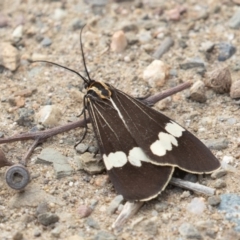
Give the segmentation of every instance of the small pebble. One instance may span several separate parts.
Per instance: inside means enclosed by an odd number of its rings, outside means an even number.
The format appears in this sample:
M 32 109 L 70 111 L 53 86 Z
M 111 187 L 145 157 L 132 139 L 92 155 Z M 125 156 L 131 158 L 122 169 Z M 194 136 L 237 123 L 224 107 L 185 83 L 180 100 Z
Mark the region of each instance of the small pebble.
M 46 37 L 45 36 L 41 42 L 41 45 L 45 47 L 47 47 L 51 45 L 52 44 L 52 40 L 50 38 Z
M 86 152 L 82 154 L 82 155 L 75 159 L 80 168 L 82 169 L 91 175 L 100 173 L 104 171 L 105 170 L 105 166 L 102 160 L 102 158 L 103 157 L 99 156 L 94 157 L 94 155 L 88 152 Z
M 13 237 L 12 239 L 15 240 L 22 240 L 23 238 L 23 233 L 19 232 L 16 232 Z
M 49 211 L 49 208 L 47 202 L 42 202 L 44 203 L 41 203 L 37 206 L 36 211 L 36 215 L 39 215 L 45 213 Z
M 127 39 L 124 32 L 122 31 L 117 31 L 119 32 L 115 32 L 112 37 L 111 46 L 111 50 L 117 53 L 123 52 L 127 46 Z
M 226 175 L 227 173 L 227 171 L 223 169 L 218 169 L 220 170 L 217 170 L 211 174 L 211 178 L 213 179 L 217 179 L 222 177 Z
M 226 186 L 226 182 L 225 181 L 221 179 L 217 179 L 215 183 L 214 182 L 214 187 L 217 189 L 225 188 Z
M 227 163 L 233 163 L 234 162 L 234 158 L 232 156 L 228 156 L 226 155 L 224 156 L 223 157 L 222 162 Z
M 205 140 L 204 143 L 207 147 L 213 150 L 222 150 L 227 148 L 229 143 L 227 139 L 223 138 L 218 138 L 220 139 L 213 139 Z
M 83 21 L 77 18 L 78 19 L 74 19 L 71 24 L 72 29 L 73 31 L 81 29 L 85 24 Z
M 191 196 L 190 192 L 189 191 L 185 191 L 181 194 L 180 198 L 183 199 L 185 199 Z
M 230 93 L 230 97 L 234 99 L 240 98 L 240 80 L 233 82 L 232 86 L 231 87 Z
M 59 227 L 54 228 L 51 232 L 51 235 L 55 238 L 59 239 L 61 232 L 62 229 Z
M 163 61 L 159 60 L 154 60 L 151 64 L 147 66 L 143 73 L 143 79 L 148 82 L 149 85 L 154 88 L 163 86 L 165 82 L 168 75 L 169 69 L 168 67 Z
M 221 200 L 222 199 L 218 196 L 210 196 L 208 199 L 208 204 L 212 206 L 216 206 L 220 204 Z
M 88 217 L 86 220 L 86 224 L 90 227 L 94 229 L 100 229 L 99 225 L 97 221 L 91 217 Z
M 7 42 L 1 42 L 0 45 L 0 50 L 1 48 L 0 55 L 0 65 L 1 65 L 8 69 L 12 71 L 15 71 L 19 65 L 20 63 L 20 56 L 18 50 L 9 43 Z
M 99 150 L 97 146 L 89 146 L 88 150 L 90 153 L 94 153 L 94 154 L 98 153 Z
M 202 237 L 198 230 L 191 224 L 189 223 L 183 223 L 178 229 L 179 232 L 182 236 L 187 238 L 188 239 L 202 239 Z
M 142 222 L 142 224 L 141 224 L 143 229 L 148 235 L 153 236 L 157 236 L 158 232 L 158 227 L 159 229 L 158 222 L 158 218 L 159 217 L 155 216 Z
M 192 213 L 195 214 L 199 214 L 197 215 L 204 213 L 202 212 L 206 209 L 206 205 L 203 198 L 193 198 L 191 202 L 187 205 L 187 210 Z
M 228 67 L 223 67 L 225 68 L 219 68 L 207 74 L 205 82 L 206 86 L 212 88 L 215 92 L 220 93 L 229 93 L 231 87 L 232 81 L 231 75 L 230 71 Z
M 34 231 L 34 235 L 33 233 L 34 237 L 40 237 L 41 235 L 41 231 L 39 229 L 35 229 Z
M 224 61 L 228 59 L 229 59 L 234 53 L 235 55 L 236 49 L 237 48 L 229 43 L 222 42 L 217 45 L 219 51 L 218 60 L 219 61 Z
M 35 120 L 36 122 L 48 127 L 58 126 L 60 120 L 62 116 L 62 113 L 60 109 L 55 105 L 46 105 L 42 107 L 38 113 L 36 113 L 35 118 Z
M 41 223 L 43 225 L 47 226 L 51 224 L 55 223 L 59 221 L 59 217 L 55 214 L 47 212 L 48 213 L 45 213 L 38 215 L 38 219 L 39 223 Z
M 154 58 L 156 59 L 160 59 L 164 53 L 166 53 L 174 44 L 174 40 L 170 37 L 166 37 L 161 43 L 159 47 L 156 50 L 153 55 Z
M 15 43 L 19 42 L 22 38 L 23 34 L 23 25 L 20 25 L 16 27 L 13 32 L 12 35 L 13 42 Z
M 205 92 L 205 87 L 204 83 L 200 80 L 199 80 L 193 84 L 190 89 L 190 98 L 195 101 L 202 103 L 206 102 L 207 99 L 205 94 L 206 90 Z
M 214 43 L 210 41 L 206 41 L 202 42 L 200 47 L 200 51 L 207 52 L 208 52 L 212 51 L 214 47 Z
M 66 11 L 61 8 L 56 8 L 58 9 L 55 9 L 53 17 L 55 20 L 60 20 L 64 18 L 67 14 Z
M 79 144 L 75 147 L 75 148 L 77 152 L 81 154 L 87 151 L 89 146 L 86 144 L 81 143 Z
M 180 66 L 181 69 L 185 70 L 193 68 L 197 68 L 202 67 L 200 68 L 205 68 L 205 64 L 203 60 L 197 57 L 196 58 L 192 58 L 187 60 L 185 63 L 181 63 Z
M 81 218 L 85 218 L 89 216 L 90 216 L 91 212 L 92 214 L 93 209 L 90 207 L 85 205 L 81 205 L 81 207 L 80 205 L 78 209 L 79 217 Z
M 117 240 L 117 237 L 111 233 L 101 230 L 102 231 L 97 232 L 95 236 L 94 235 L 93 240 Z
M 138 40 L 139 42 L 143 44 L 146 43 L 150 42 L 152 39 L 151 32 L 149 31 L 141 31 L 141 32 L 137 34 Z

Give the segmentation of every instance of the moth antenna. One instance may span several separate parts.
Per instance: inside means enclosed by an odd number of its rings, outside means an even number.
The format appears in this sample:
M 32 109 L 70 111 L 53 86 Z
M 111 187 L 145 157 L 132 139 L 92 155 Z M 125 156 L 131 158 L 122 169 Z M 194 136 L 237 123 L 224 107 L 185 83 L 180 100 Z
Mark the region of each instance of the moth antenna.
M 80 32 L 80 47 L 82 55 L 82 58 L 85 70 L 86 73 L 88 78 L 88 82 L 91 82 L 92 81 L 90 77 L 90 75 L 88 71 L 86 66 L 86 62 L 83 49 L 82 38 L 82 34 L 83 28 L 87 25 L 85 24 L 82 28 Z
M 42 60 L 37 60 L 35 61 L 30 61 L 31 63 L 42 62 L 48 63 L 54 65 L 55 65 L 62 68 L 67 70 L 76 74 L 83 80 L 85 84 L 88 84 L 89 83 L 88 79 L 87 79 L 78 72 L 74 70 L 64 66 L 50 61 Z

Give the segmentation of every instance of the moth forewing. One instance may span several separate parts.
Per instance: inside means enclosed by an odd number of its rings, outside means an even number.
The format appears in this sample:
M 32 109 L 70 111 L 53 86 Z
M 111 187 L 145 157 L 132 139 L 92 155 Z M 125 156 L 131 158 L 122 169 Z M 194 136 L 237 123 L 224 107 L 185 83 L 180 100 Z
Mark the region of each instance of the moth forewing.
M 135 201 L 135 200 L 146 201 L 157 196 L 162 190 L 164 190 L 171 178 L 173 173 L 173 167 L 159 167 L 154 166 L 142 150 L 139 148 L 122 121 L 119 117 L 118 113 L 114 107 L 102 101 L 97 101 L 89 96 L 89 99 L 87 107 L 92 125 L 98 141 L 100 151 L 102 153 L 104 162 L 110 178 L 116 190 L 119 194 L 123 195 L 126 200 Z
M 112 95 L 112 101 L 114 101 L 116 107 L 120 113 L 119 116 L 124 119 L 125 124 L 128 128 L 131 135 L 135 140 L 138 146 L 142 148 L 145 153 L 149 156 L 153 164 L 164 166 L 170 166 L 177 167 L 185 171 L 195 173 L 211 173 L 220 167 L 219 161 L 205 145 L 195 136 L 181 126 L 166 116 L 150 107 L 138 100 L 116 89 Z

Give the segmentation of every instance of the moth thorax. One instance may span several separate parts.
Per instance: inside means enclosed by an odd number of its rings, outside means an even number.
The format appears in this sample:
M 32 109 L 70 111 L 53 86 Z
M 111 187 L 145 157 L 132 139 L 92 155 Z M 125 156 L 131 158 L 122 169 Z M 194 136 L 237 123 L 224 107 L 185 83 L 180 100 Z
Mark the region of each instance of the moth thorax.
M 108 86 L 104 83 L 100 82 L 93 82 L 89 87 L 87 90 L 87 95 L 92 95 L 90 96 L 98 97 L 102 99 L 109 99 L 111 96 L 111 91 Z

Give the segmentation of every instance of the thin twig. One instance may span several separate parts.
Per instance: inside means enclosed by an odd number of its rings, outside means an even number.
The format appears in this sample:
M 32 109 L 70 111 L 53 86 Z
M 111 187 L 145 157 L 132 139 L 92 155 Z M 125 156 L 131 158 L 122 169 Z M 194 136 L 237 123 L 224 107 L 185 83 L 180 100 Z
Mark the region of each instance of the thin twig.
M 213 196 L 215 193 L 215 189 L 202 185 L 198 183 L 195 183 L 176 178 L 172 178 L 170 181 L 170 184 L 183 188 L 194 191 L 195 192 L 204 194 L 208 196 Z
M 16 141 L 20 141 L 33 139 L 34 140 L 39 139 L 39 142 L 43 142 L 46 139 L 55 135 L 74 129 L 78 127 L 84 127 L 85 123 L 83 119 L 82 119 L 75 122 L 72 122 L 62 126 L 60 126 L 42 131 L 30 133 L 24 133 L 10 137 L 0 139 L 0 144 L 4 143 L 8 143 Z M 165 91 L 161 93 L 158 93 L 153 96 L 147 97 L 146 101 L 151 104 L 154 104 L 160 100 L 165 98 L 185 89 L 191 87 L 191 82 L 187 82 Z M 91 121 L 87 117 L 86 122 L 88 123 Z

